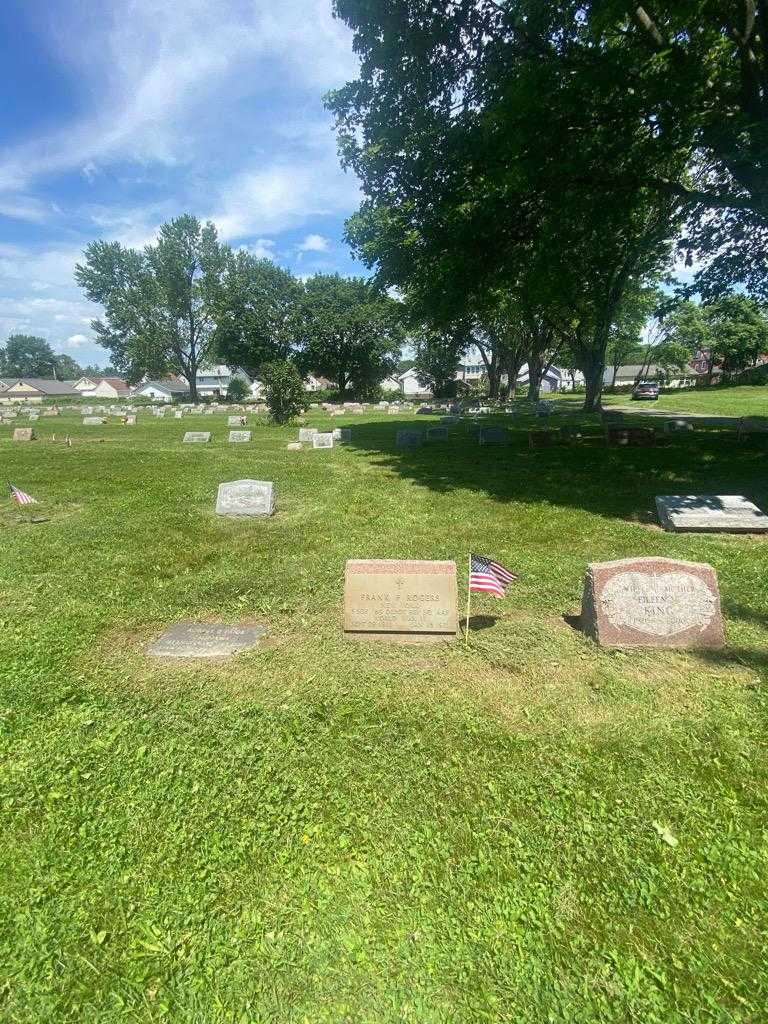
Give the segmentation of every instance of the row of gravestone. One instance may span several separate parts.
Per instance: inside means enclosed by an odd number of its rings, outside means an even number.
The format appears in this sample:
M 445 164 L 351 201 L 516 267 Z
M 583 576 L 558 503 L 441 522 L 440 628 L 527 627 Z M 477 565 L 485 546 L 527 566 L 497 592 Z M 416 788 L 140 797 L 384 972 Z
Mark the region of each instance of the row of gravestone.
M 720 648 L 725 643 L 717 575 L 710 565 L 650 556 L 588 565 L 583 587 L 580 628 L 602 646 L 610 648 Z M 346 562 L 343 629 L 347 638 L 377 642 L 420 643 L 452 641 L 460 631 L 456 562 L 378 559 L 357 559 Z M 162 657 L 220 657 L 257 646 L 266 632 L 266 627 L 186 622 L 173 626 L 148 648 L 150 654 Z M 236 488 L 249 483 L 251 496 L 255 487 L 270 488 L 261 492 L 260 499 L 265 505 L 273 504 L 271 485 L 255 481 L 237 481 L 224 486 Z M 231 492 L 225 500 L 236 505 L 237 493 Z

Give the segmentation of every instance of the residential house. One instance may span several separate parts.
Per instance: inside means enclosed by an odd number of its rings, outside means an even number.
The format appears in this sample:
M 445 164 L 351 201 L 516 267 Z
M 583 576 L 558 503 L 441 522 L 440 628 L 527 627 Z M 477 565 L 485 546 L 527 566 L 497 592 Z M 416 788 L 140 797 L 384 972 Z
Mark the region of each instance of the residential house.
M 196 386 L 198 397 L 225 397 L 230 383 L 235 378 L 240 378 L 246 385 L 250 389 L 253 382 L 251 378 L 245 371 L 238 367 L 232 368 L 225 365 L 215 365 L 211 366 L 202 366 L 198 368 L 196 376 Z
M 61 381 L 38 378 L 21 378 L 11 379 L 5 378 L 6 386 L 1 395 L 0 399 L 3 403 L 24 402 L 37 404 L 47 398 L 78 397 L 78 392 L 74 389 L 72 381 Z
M 692 386 L 698 373 L 691 363 L 682 371 L 674 371 L 668 374 L 659 364 L 652 363 L 647 365 L 639 364 L 630 364 L 619 367 L 614 379 L 614 369 L 611 365 L 605 368 L 603 378 L 604 386 L 609 387 L 633 386 L 638 380 L 664 380 L 664 387 L 676 388 Z
M 189 397 L 189 387 L 188 382 L 174 379 L 152 380 L 144 382 L 136 387 L 133 393 L 135 397 L 148 398 L 166 403 L 181 400 Z
M 575 386 L 580 386 L 584 384 L 584 374 L 577 370 L 566 370 L 555 366 L 551 366 L 544 370 L 540 384 L 540 392 L 545 393 L 550 393 L 566 391 L 572 391 Z M 527 362 L 520 367 L 516 380 L 516 389 L 528 388 L 530 379 Z

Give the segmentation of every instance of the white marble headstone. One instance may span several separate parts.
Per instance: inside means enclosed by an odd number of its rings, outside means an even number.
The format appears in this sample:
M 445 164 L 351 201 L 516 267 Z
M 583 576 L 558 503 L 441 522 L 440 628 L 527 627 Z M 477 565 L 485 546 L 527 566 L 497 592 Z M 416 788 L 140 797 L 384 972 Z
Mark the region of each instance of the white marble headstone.
M 245 479 L 219 484 L 216 507 L 216 513 L 221 516 L 244 517 L 267 517 L 272 515 L 274 511 L 274 491 L 272 482 Z

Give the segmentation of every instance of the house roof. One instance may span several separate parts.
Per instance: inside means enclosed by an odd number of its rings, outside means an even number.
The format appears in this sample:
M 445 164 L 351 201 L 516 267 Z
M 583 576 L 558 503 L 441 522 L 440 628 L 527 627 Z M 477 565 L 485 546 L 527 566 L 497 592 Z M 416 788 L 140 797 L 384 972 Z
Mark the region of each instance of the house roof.
M 129 385 L 124 379 L 113 377 L 101 377 L 96 379 L 97 385 L 105 382 L 118 390 L 124 389 L 128 389 Z
M 8 387 L 19 384 L 28 389 L 30 394 L 39 393 L 50 395 L 76 395 L 71 382 L 39 378 L 16 378 L 14 379 L 6 379 Z M 20 394 L 24 392 L 17 391 L 16 394 Z
M 150 386 L 159 390 L 163 390 L 167 393 L 172 394 L 176 393 L 181 394 L 185 394 L 189 392 L 189 385 L 185 383 L 175 380 L 149 380 L 140 384 L 136 389 L 138 393 Z

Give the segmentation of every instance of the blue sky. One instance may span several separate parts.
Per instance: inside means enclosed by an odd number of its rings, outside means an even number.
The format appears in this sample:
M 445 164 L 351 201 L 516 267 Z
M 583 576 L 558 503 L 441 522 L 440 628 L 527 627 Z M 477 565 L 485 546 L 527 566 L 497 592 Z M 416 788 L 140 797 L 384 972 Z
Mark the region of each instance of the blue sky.
M 0 13 L 0 342 L 13 332 L 36 333 L 81 363 L 107 361 L 107 354 L 92 342 L 89 321 L 99 314 L 74 284 L 73 269 L 90 239 L 103 238 L 138 247 L 152 241 L 159 223 L 184 211 L 215 221 L 224 240 L 270 258 L 304 276 L 319 270 L 362 274 L 342 239 L 344 221 L 360 200 L 356 179 L 339 168 L 335 138 L 321 99 L 324 92 L 355 76 L 357 65 L 347 30 L 331 17 L 330 0 L 191 0 L 167 4 L 147 0 L 3 0 Z

